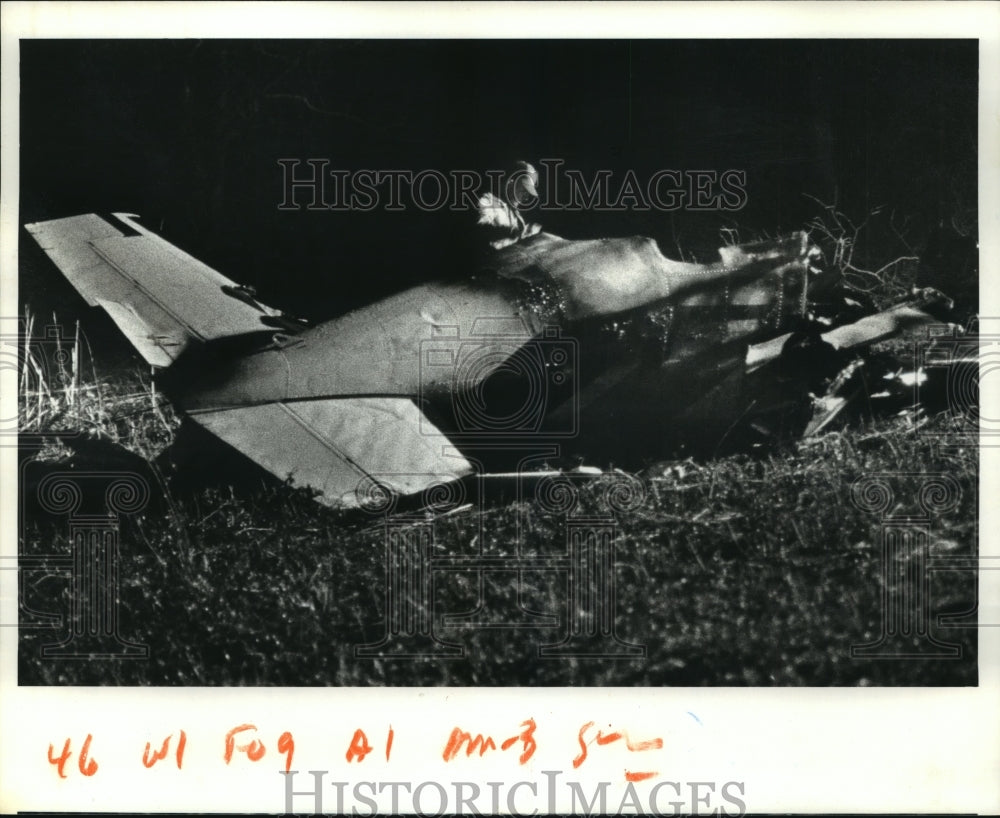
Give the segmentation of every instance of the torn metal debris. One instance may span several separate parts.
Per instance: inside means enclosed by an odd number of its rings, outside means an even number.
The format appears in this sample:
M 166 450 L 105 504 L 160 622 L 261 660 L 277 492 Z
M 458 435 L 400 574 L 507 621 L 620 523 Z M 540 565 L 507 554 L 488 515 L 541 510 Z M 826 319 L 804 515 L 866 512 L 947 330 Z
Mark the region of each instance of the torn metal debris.
M 410 496 L 484 471 L 506 472 L 563 458 L 633 467 L 676 454 L 715 453 L 823 432 L 864 399 L 867 406 L 899 396 L 923 376 L 898 359 L 890 365 L 872 351 L 877 345 L 941 322 L 950 301 L 936 290 L 924 289 L 883 311 L 867 310 L 846 291 L 833 298 L 820 251 L 803 231 L 781 239 L 724 247 L 713 264 L 669 260 L 650 237 L 569 240 L 543 231 L 502 201 L 483 202 L 483 223 L 505 232 L 482 267 L 464 281 L 422 284 L 325 323 L 309 326 L 259 302 L 255 294 L 173 247 L 125 213 L 108 219 L 92 214 L 27 225 L 27 229 L 88 303 L 103 308 L 152 367 L 168 396 L 191 420 L 278 477 L 312 490 L 329 505 L 359 505 L 358 485 L 377 485 L 381 491 Z

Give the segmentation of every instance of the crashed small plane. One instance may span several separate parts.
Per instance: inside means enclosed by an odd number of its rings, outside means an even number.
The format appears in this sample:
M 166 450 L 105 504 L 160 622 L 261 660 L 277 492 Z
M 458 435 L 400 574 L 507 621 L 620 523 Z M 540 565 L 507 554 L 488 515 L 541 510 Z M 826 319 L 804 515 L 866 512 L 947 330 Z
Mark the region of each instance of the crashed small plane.
M 926 290 L 882 313 L 836 315 L 817 322 L 811 311 L 821 255 L 805 234 L 721 249 L 717 263 L 699 264 L 667 259 L 650 237 L 568 240 L 524 224 L 512 240 L 495 243 L 484 266 L 462 281 L 423 284 L 313 327 L 260 303 L 254 294 L 149 231 L 131 214 L 88 214 L 25 225 L 29 232 L 89 305 L 103 308 L 156 373 L 165 393 L 187 417 L 278 477 L 311 489 L 328 505 L 357 506 L 359 485 L 370 480 L 400 495 L 412 495 L 437 482 L 519 467 L 533 456 L 603 456 L 621 467 L 671 451 L 716 450 L 739 432 L 763 437 L 801 434 L 820 427 L 839 409 L 839 401 L 816 402 L 856 352 L 904 330 L 936 321 L 928 310 L 944 297 Z

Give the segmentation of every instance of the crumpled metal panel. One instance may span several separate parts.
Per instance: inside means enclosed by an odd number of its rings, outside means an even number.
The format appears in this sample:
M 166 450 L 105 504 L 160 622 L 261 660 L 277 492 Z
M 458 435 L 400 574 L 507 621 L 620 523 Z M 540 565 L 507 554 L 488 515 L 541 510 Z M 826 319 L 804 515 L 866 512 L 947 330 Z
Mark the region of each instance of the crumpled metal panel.
M 799 232 L 786 239 L 720 249 L 720 261 L 709 265 L 671 260 L 663 255 L 654 239 L 642 236 L 572 241 L 544 232 L 501 250 L 489 265 L 499 276 L 535 283 L 550 282 L 559 287 L 564 317 L 569 321 L 626 312 L 663 301 L 680 307 L 761 307 L 763 314 L 802 310 L 802 294 L 811 251 L 805 234 Z M 786 301 L 784 291 L 790 284 L 797 296 Z M 735 308 L 736 320 L 743 320 Z

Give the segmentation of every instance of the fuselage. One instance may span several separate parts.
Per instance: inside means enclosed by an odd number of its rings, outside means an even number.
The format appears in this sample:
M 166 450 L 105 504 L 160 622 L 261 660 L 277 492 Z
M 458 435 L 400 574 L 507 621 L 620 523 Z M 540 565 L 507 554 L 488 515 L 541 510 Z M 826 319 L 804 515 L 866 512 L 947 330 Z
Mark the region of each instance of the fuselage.
M 647 426 L 682 411 L 723 374 L 741 369 L 747 346 L 763 333 L 773 332 L 787 312 L 796 310 L 798 299 L 788 293 L 791 278 L 803 284 L 805 261 L 800 242 L 776 249 L 764 258 L 740 257 L 712 266 L 668 261 L 649 238 L 569 243 L 543 234 L 541 240 L 504 256 L 506 264 L 466 281 L 423 284 L 298 333 L 270 337 L 248 353 L 219 352 L 213 362 L 200 355 L 186 367 L 183 359 L 169 371 L 169 390 L 182 409 L 195 413 L 242 406 L 346 396 L 411 397 L 444 435 L 455 441 L 488 443 L 519 438 L 560 440 L 614 434 L 615 425 Z M 733 403 L 714 407 L 723 417 L 740 408 Z

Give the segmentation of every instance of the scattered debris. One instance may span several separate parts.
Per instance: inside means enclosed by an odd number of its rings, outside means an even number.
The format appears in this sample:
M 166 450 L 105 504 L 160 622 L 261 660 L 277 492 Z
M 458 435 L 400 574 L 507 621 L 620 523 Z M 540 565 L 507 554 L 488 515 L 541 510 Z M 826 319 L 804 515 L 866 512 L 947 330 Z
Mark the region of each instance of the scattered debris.
M 947 321 L 954 302 L 934 288 L 920 288 L 882 310 L 835 271 L 824 271 L 823 255 L 806 234 L 723 247 L 716 262 L 703 264 L 667 259 L 653 239 L 642 237 L 566 240 L 525 221 L 518 207 L 534 194 L 535 169 L 523 162 L 517 188 L 481 201 L 480 224 L 502 233 L 484 267 L 464 282 L 423 284 L 331 321 L 311 327 L 259 302 L 252 288 L 237 285 L 168 244 L 124 213 L 108 219 L 92 214 L 27 225 L 28 230 L 86 300 L 107 312 L 150 365 L 158 368 L 162 391 L 194 422 L 279 478 L 310 488 L 328 505 L 363 506 L 395 494 L 429 499 L 441 495 L 441 486 L 481 473 L 518 471 L 527 448 L 559 444 L 563 457 L 632 467 L 671 456 L 713 455 L 822 434 L 851 418 L 946 408 L 958 369 L 966 398 L 975 406 L 975 348 L 954 352 L 960 329 Z

